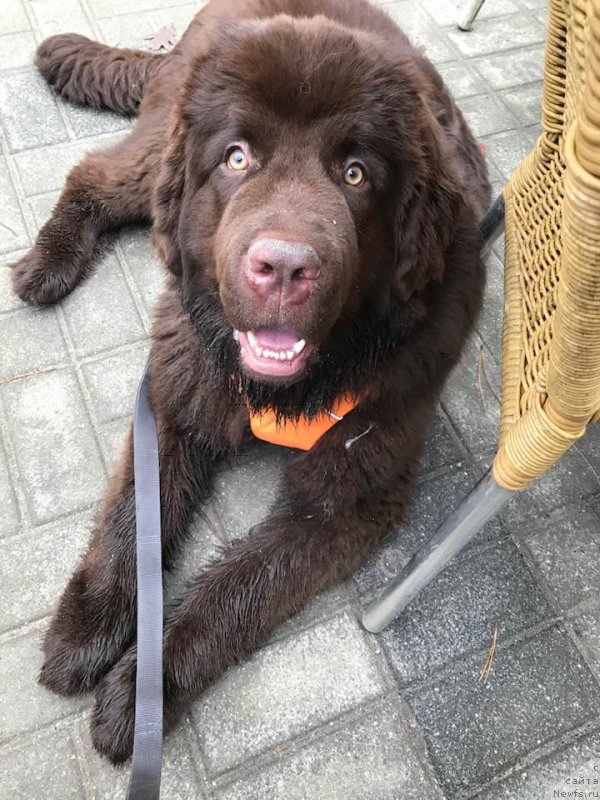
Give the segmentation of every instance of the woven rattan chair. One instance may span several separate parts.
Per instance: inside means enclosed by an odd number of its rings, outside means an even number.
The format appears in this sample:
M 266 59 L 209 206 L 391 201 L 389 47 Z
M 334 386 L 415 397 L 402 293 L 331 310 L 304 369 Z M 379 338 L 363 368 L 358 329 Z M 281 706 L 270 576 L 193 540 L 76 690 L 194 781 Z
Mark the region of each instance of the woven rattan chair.
M 505 292 L 500 439 L 493 467 L 453 515 L 443 523 L 427 546 L 416 555 L 378 601 L 365 611 L 362 624 L 373 633 L 382 630 L 444 567 L 511 498 L 544 473 L 584 434 L 588 425 L 600 418 L 600 0 L 551 0 L 546 48 L 542 122 L 543 132 L 533 150 L 515 172 L 485 221 L 484 240 L 492 238 L 505 205 Z

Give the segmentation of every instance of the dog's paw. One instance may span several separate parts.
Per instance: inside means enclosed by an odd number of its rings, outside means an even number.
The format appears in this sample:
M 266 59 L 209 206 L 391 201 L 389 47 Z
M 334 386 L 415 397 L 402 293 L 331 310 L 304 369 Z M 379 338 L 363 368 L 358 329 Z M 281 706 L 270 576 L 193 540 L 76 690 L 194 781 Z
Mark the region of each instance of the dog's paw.
M 132 755 L 134 733 L 136 681 L 136 650 L 132 647 L 108 674 L 99 686 L 96 693 L 96 699 L 91 721 L 91 737 L 95 749 L 115 765 L 125 762 Z
M 101 641 L 97 640 L 83 646 L 79 646 L 49 632 L 44 646 L 45 658 L 39 677 L 40 684 L 56 694 L 67 696 L 84 693 L 90 691 L 106 673 L 113 663 Z
M 45 263 L 34 248 L 18 262 L 13 265 L 12 281 L 14 291 L 23 301 L 36 306 L 43 306 L 53 304 L 59 301 L 72 291 L 79 279 L 78 275 L 69 270 L 54 268 Z

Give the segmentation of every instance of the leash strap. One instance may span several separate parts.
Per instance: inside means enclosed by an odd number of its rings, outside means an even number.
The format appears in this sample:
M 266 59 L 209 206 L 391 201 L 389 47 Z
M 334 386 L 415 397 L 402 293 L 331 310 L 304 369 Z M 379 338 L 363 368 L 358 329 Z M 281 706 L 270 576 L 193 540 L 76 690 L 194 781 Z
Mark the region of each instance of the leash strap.
M 149 401 L 149 366 L 147 365 L 137 393 L 133 424 L 137 567 L 137 661 L 135 719 L 133 758 L 127 800 L 158 800 L 160 793 L 163 727 L 163 596 L 161 554 L 161 523 L 158 440 L 155 419 Z

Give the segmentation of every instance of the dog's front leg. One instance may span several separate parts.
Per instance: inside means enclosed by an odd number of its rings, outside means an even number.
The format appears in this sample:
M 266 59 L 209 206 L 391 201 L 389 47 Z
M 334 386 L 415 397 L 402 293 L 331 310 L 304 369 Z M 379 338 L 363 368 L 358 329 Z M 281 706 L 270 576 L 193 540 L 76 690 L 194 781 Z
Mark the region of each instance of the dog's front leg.
M 366 413 L 355 413 L 331 430 L 315 449 L 293 460 L 286 471 L 281 498 L 274 512 L 244 540 L 236 542 L 220 561 L 213 564 L 195 579 L 166 625 L 164 651 L 165 683 L 164 687 L 165 729 L 169 728 L 196 697 L 229 666 L 248 656 L 278 624 L 300 609 L 313 595 L 346 577 L 358 565 L 379 538 L 400 517 L 411 486 L 424 424 L 422 406 L 418 413 L 397 413 L 389 425 Z M 92 738 L 97 749 L 116 763 L 126 760 L 132 750 L 135 697 L 135 648 L 130 649 L 99 686 L 92 724 Z
M 136 570 L 135 549 L 135 507 L 132 444 L 130 435 L 120 466 L 115 474 L 99 515 L 88 549 L 63 594 L 44 641 L 45 660 L 40 675 L 40 683 L 59 694 L 72 694 L 90 689 L 117 661 L 130 643 L 135 629 Z M 169 565 L 197 505 L 208 496 L 212 473 L 219 454 L 219 445 L 206 433 L 195 436 L 174 430 L 159 422 L 159 438 L 163 549 L 165 568 Z

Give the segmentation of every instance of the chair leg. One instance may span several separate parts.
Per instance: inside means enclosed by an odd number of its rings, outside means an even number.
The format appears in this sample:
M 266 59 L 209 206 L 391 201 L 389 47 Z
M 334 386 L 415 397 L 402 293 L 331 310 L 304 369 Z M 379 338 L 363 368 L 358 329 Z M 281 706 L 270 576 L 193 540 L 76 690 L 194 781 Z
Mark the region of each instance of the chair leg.
M 369 631 L 375 633 L 381 632 L 443 569 L 453 557 L 461 551 L 475 536 L 484 525 L 495 516 L 508 501 L 514 493 L 504 489 L 497 484 L 490 470 L 455 511 L 443 522 L 429 542 L 414 555 L 402 572 L 385 591 L 380 598 L 367 608 L 362 617 L 362 624 Z
M 457 24 L 459 29 L 463 31 L 468 31 L 472 30 L 473 24 L 483 5 L 486 0 L 471 0 L 468 10 Z
M 505 213 L 504 194 L 500 193 L 479 223 L 482 242 L 482 253 L 484 257 L 487 256 L 495 241 L 500 237 L 504 230 Z

